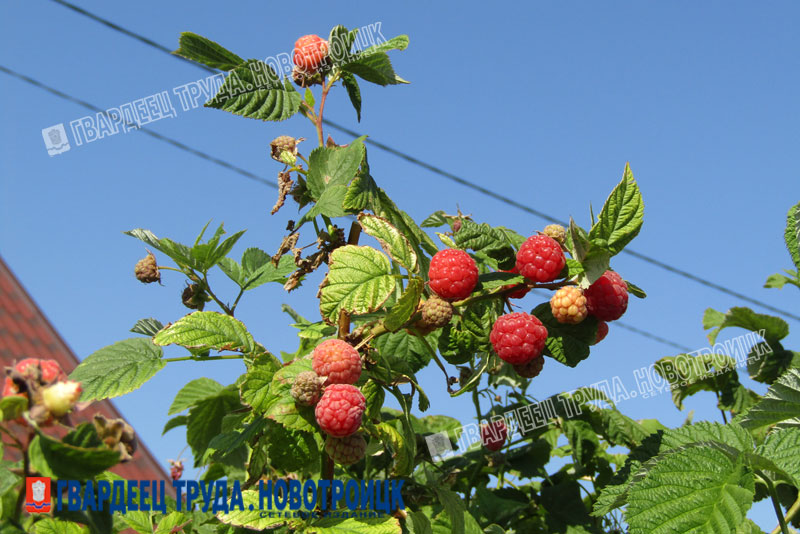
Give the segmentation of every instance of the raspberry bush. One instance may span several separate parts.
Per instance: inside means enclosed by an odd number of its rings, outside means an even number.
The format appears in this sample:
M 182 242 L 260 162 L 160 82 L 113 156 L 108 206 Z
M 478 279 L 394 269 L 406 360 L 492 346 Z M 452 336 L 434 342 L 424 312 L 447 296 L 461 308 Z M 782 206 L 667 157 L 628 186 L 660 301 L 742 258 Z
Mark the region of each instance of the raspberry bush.
M 546 424 L 524 432 L 502 414 L 538 403 L 531 388 L 554 385 L 545 378 L 552 365 L 579 366 L 628 308 L 629 293 L 642 299 L 646 294 L 611 268 L 611 261 L 641 230 L 645 205 L 629 165 L 596 216 L 589 217 L 588 231 L 575 222 L 518 231 L 477 221 L 467 215 L 437 211 L 418 223 L 378 185 L 379 169 L 369 167 L 365 137 L 335 140 L 324 133 L 323 111 L 330 91 L 345 89 L 359 119 L 363 108 L 359 83 L 390 85 L 407 83 L 393 69 L 387 52 L 408 47 L 404 35 L 353 53 L 356 32 L 337 25 L 326 38 L 308 34 L 295 43 L 293 72 L 283 78 L 264 62 L 247 60 L 196 34 L 182 33 L 177 54 L 227 73 L 220 90 L 205 106 L 249 118 L 278 122 L 299 115 L 310 120 L 317 147 L 300 144 L 307 132 L 276 131 L 267 152 L 276 168 L 279 192 L 271 214 L 296 203 L 300 214 L 287 222 L 285 239 L 231 255 L 245 231 L 228 235 L 221 225 L 208 236 L 206 227 L 190 246 L 140 228 L 126 232 L 150 249 L 133 271 L 142 283 L 162 282 L 162 277 L 186 278 L 176 297 L 190 310 L 182 317 L 143 318 L 131 328 L 135 336 L 92 353 L 68 377 L 46 362 L 27 360 L 7 370 L 2 403 L 3 428 L 21 457 L 0 479 L 0 512 L 9 532 L 178 532 L 206 534 L 263 531 L 329 534 L 599 532 L 759 532 L 744 516 L 754 499 L 773 499 L 785 534 L 799 507 L 798 486 L 800 355 L 781 347 L 789 327 L 781 320 L 736 307 L 725 313 L 709 310 L 703 320 L 713 344 L 720 330 L 735 326 L 765 332 L 771 353 L 748 364 L 749 376 L 772 387 L 765 398 L 742 386 L 732 362 L 700 355 L 703 372 L 683 380 L 677 358 L 663 358 L 656 369 L 671 386 L 676 405 L 699 390 L 715 391 L 726 423 L 700 423 L 670 430 L 655 420 L 636 421 L 624 415 L 604 392 L 586 388 L 557 396 L 573 402 L 573 410 L 555 401 L 556 412 L 543 414 Z M 125 423 L 101 418 L 71 427 L 70 415 L 97 400 L 121 396 L 136 389 L 173 361 L 191 361 L 212 369 L 219 360 L 241 360 L 244 373 L 231 385 L 203 377 L 181 386 L 171 406 L 165 432 L 184 427 L 194 467 L 203 469 L 203 479 L 240 483 L 246 503 L 256 502 L 258 480 L 401 479 L 406 506 L 372 518 L 321 517 L 319 503 L 302 517 L 261 517 L 257 511 L 219 508 L 181 511 L 168 499 L 167 509 L 113 514 L 93 509 L 46 518 L 21 512 L 24 476 L 115 480 L 108 469 L 135 454 L 135 434 Z M 283 305 L 299 335 L 296 352 L 272 352 L 269 332 L 252 332 L 235 315 L 240 300 L 264 284 L 280 284 L 294 298 L 318 298 L 319 317 L 306 318 Z M 451 397 L 471 396 L 480 435 L 461 455 L 435 459 L 427 448 L 428 438 L 440 436 L 453 447 L 462 436 L 462 421 L 427 413 L 432 405 L 416 374 L 432 365 L 445 376 L 435 386 Z M 795 266 L 799 268 L 800 204 L 791 210 L 785 238 Z M 796 270 L 768 278 L 768 287 L 800 286 Z M 233 295 L 223 295 L 217 282 L 224 275 L 237 287 Z M 182 477 L 184 463 L 170 460 L 172 478 Z M 309 283 L 315 270 L 325 275 L 318 288 Z M 183 354 L 165 358 L 166 345 Z M 54 424 L 68 433 L 48 432 Z

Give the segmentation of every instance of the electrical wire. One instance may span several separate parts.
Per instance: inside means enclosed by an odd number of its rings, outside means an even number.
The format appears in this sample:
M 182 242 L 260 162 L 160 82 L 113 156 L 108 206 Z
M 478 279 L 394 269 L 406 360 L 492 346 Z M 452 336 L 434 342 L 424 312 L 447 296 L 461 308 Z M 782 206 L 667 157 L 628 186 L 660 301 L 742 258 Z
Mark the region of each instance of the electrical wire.
M 566 226 L 567 222 L 518 202 L 513 199 L 419 159 L 371 138 L 367 138 L 366 143 L 461 185 L 551 223 L 557 223 Z M 800 316 L 758 300 L 674 266 L 665 263 L 657 259 L 628 248 L 621 252 L 650 264 L 715 290 L 799 322 Z M 64 0 L 50 0 L 95 21 L 169 55 L 188 62 L 208 72 L 217 73 L 218 70 L 173 54 L 169 48 Z M 358 137 L 362 134 L 324 118 L 324 123 L 333 128 L 354 137 Z

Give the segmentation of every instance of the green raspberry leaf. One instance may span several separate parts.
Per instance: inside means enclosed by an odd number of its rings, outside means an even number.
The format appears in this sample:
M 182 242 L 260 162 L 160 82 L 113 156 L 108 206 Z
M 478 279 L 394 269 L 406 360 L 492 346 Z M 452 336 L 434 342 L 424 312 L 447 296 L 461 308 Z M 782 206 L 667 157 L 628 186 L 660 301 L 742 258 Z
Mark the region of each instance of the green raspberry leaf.
M 525 280 L 523 276 L 514 273 L 506 272 L 492 272 L 479 275 L 478 284 L 475 291 L 482 290 L 489 290 L 508 285 L 524 284 Z
M 268 455 L 274 465 L 280 466 L 281 470 L 288 472 L 313 472 L 319 462 L 319 446 L 315 439 L 315 435 L 307 432 L 289 429 L 272 421 L 268 421 L 267 430 L 265 434 Z
M 196 269 L 202 272 L 206 272 L 228 254 L 238 240 L 245 232 L 244 230 L 237 232 L 221 243 L 219 243 L 220 238 L 225 232 L 221 223 L 213 237 L 209 239 L 206 243 L 199 243 L 205 231 L 205 227 L 189 252 L 196 262 Z
M 180 34 L 179 43 L 179 49 L 171 53 L 190 60 L 198 62 L 213 68 L 228 71 L 244 63 L 244 60 L 215 42 L 192 32 L 184 32 Z
M 44 517 L 43 519 L 35 523 L 33 533 L 36 534 L 89 534 L 90 532 L 89 527 L 70 521 L 62 520 L 48 517 Z
M 693 355 L 684 354 L 674 357 L 664 357 L 655 364 L 655 371 L 669 383 L 673 401 L 678 409 L 683 409 L 683 401 L 688 397 L 702 391 L 716 392 L 718 399 L 718 408 L 739 413 L 746 411 L 754 402 L 756 395 L 740 384 L 736 370 L 737 362 L 732 358 L 724 354 L 708 354 Z
M 769 344 L 779 341 L 789 334 L 789 327 L 785 320 L 778 317 L 756 313 L 751 309 L 743 307 L 733 307 L 724 315 L 714 310 L 706 310 L 704 318 L 704 329 L 711 329 L 707 336 L 711 344 L 715 344 L 719 334 L 723 329 L 731 327 L 739 327 L 750 331 L 759 333 L 764 330 L 763 336 Z
M 358 218 L 360 225 L 367 234 L 377 239 L 384 251 L 394 260 L 411 272 L 416 272 L 418 267 L 416 254 L 407 238 L 399 232 L 399 230 L 384 218 L 373 215 L 361 214 Z
M 37 470 L 44 462 L 44 469 L 57 478 L 79 480 L 85 480 L 90 479 L 118 463 L 120 453 L 101 445 L 93 426 L 90 424 L 82 430 L 83 438 L 78 440 L 77 431 L 73 431 L 65 437 L 63 441 L 59 441 L 42 433 L 38 434 L 31 446 L 31 452 L 32 462 Z
M 764 443 L 756 449 L 756 453 L 774 463 L 777 467 L 781 469 L 790 477 L 787 481 L 796 487 L 800 481 L 800 458 L 797 453 L 800 448 L 800 428 L 793 427 L 772 432 L 768 435 Z
M 676 429 L 660 430 L 644 438 L 641 445 L 632 450 L 623 467 L 602 491 L 592 513 L 595 517 L 600 517 L 623 505 L 627 502 L 630 489 L 645 477 L 656 462 L 653 458 L 697 443 L 715 442 L 723 446 L 745 452 L 752 451 L 755 445 L 753 438 L 748 431 L 738 424 L 726 424 L 702 422 L 696 424 L 683 426 Z
M 381 86 L 411 83 L 397 75 L 394 70 L 388 55 L 384 52 L 365 53 L 360 58 L 342 66 L 343 71 L 352 73 L 364 80 Z
M 800 202 L 789 210 L 787 217 L 787 223 L 784 236 L 786 245 L 796 269 L 800 270 Z
M 170 408 L 167 415 L 174 415 L 192 407 L 200 401 L 206 398 L 217 394 L 223 390 L 223 386 L 211 378 L 202 377 L 191 381 L 184 386 L 176 395 Z
M 259 412 L 289 429 L 310 432 L 316 431 L 316 422 L 313 407 L 298 406 L 291 395 L 291 387 L 298 374 L 305 371 L 312 371 L 312 361 L 306 358 L 295 360 L 290 364 L 279 369 L 274 375 L 270 384 L 266 399 L 258 403 Z
M 131 329 L 130 332 L 141 334 L 152 338 L 159 331 L 164 328 L 163 324 L 159 321 L 153 318 L 139 319 Z
M 272 262 L 271 257 L 265 252 L 257 248 L 249 248 L 243 253 L 242 260 L 242 268 L 246 282 L 242 287 L 244 290 L 251 290 L 259 286 L 269 282 L 276 282 L 282 285 L 286 282 L 286 277 L 295 270 L 296 266 L 291 256 L 287 255 L 281 257 L 276 267 Z
M 626 286 L 627 284 L 628 293 L 638 298 L 643 299 L 647 296 L 644 290 L 637 286 L 631 282 L 625 280 Z
M 699 534 L 726 534 L 732 532 L 743 522 L 755 495 L 754 478 L 752 472 L 747 469 L 741 456 L 734 460 L 722 451 L 709 447 L 697 446 L 667 454 L 656 463 L 644 479 L 631 487 L 628 509 L 626 515 L 632 534 L 664 534 L 678 532 L 691 532 Z
M 337 186 L 347 186 L 355 177 L 365 155 L 365 148 L 363 142 L 366 136 L 362 136 L 354 140 L 346 147 L 319 147 L 313 150 L 309 157 L 309 166 L 307 180 L 308 189 L 314 199 L 319 200 L 326 188 Z M 343 207 L 340 202 L 339 208 Z
M 341 310 L 356 314 L 370 313 L 380 308 L 395 289 L 396 280 L 391 271 L 391 265 L 387 257 L 371 247 L 351 245 L 347 245 L 332 251 L 330 258 L 330 269 L 320 289 L 320 310 L 324 319 L 335 323 Z
M 336 184 L 326 188 L 312 208 L 301 217 L 297 223 L 296 228 L 320 215 L 332 218 L 341 217 L 346 215 L 343 204 L 347 191 L 347 186 Z
M 789 369 L 770 387 L 762 399 L 745 414 L 739 421 L 742 426 L 752 430 L 779 423 L 781 427 L 790 426 L 795 427 L 800 426 L 800 369 Z
M 267 410 L 267 405 L 269 398 L 270 386 L 275 373 L 280 367 L 274 358 L 269 355 L 258 356 L 249 369 L 245 377 L 240 386 L 240 390 L 242 401 L 253 408 L 256 413 L 263 413 Z
M 573 367 L 588 357 L 590 351 L 589 346 L 596 338 L 598 321 L 590 315 L 577 325 L 563 324 L 558 322 L 553 316 L 549 302 L 545 302 L 536 307 L 531 313 L 539 319 L 548 330 L 548 336 L 545 345 L 544 354 L 553 358 L 563 364 Z
M 433 228 L 444 226 L 449 224 L 450 219 L 444 211 L 438 210 L 430 215 L 425 219 L 421 222 L 420 226 L 424 228 L 428 227 Z
M 377 384 L 374 380 L 368 380 L 360 389 L 365 398 L 366 404 L 365 419 L 380 419 L 381 409 L 383 406 L 385 397 L 385 393 L 381 386 Z
M 391 332 L 395 332 L 413 316 L 419 303 L 423 290 L 424 286 L 422 281 L 418 279 L 411 279 L 407 287 L 399 299 L 391 308 L 389 313 L 384 320 L 385 327 Z
M 186 316 L 159 332 L 153 339 L 153 343 L 163 346 L 171 344 L 177 344 L 190 349 L 209 350 L 227 350 L 251 353 L 255 351 L 256 347 L 252 336 L 247 330 L 243 323 L 230 316 L 212 311 L 197 311 Z
M 258 489 L 242 491 L 242 498 L 243 506 L 241 511 L 238 506 L 233 508 L 229 513 L 218 513 L 217 518 L 223 523 L 239 527 L 243 527 L 258 531 L 275 529 L 281 526 L 288 525 L 293 528 L 297 528 L 303 525 L 303 520 L 299 518 L 270 517 L 270 515 L 278 516 L 280 514 L 262 514 L 263 510 L 260 510 L 260 499 Z
M 608 251 L 612 256 L 618 254 L 640 231 L 643 220 L 644 206 L 638 186 L 630 169 L 630 165 L 626 163 L 622 180 L 614 189 L 606 201 L 596 223 L 592 227 L 589 233 L 589 237 L 592 243 Z
M 357 113 L 357 121 L 360 122 L 361 116 L 361 110 L 362 102 L 360 89 L 357 81 L 354 75 L 344 71 L 341 76 L 343 85 L 347 92 L 350 101 Z
M 478 253 L 484 253 L 497 262 L 500 269 L 507 270 L 512 269 L 516 260 L 516 253 L 510 242 L 507 234 L 502 230 L 483 223 L 479 224 L 469 219 L 461 219 L 462 227 L 454 234 L 454 239 L 458 247 L 462 249 L 470 249 Z
M 70 373 L 70 379 L 81 383 L 83 391 L 81 401 L 98 400 L 119 396 L 137 389 L 165 366 L 162 357 L 162 349 L 152 343 L 150 339 L 138 338 L 130 338 L 100 349 L 87 357 Z
M 162 431 L 162 435 L 166 434 L 168 431 L 181 426 L 185 426 L 188 421 L 188 416 L 184 415 L 178 415 L 168 420 L 164 427 Z
M 10 396 L 0 398 L 0 413 L 2 416 L 2 421 L 6 421 L 15 419 L 21 416 L 28 407 L 28 400 L 26 397 L 18 396 Z
M 211 440 L 222 433 L 222 420 L 229 413 L 241 407 L 237 390 L 229 387 L 200 401 L 190 408 L 187 421 L 187 442 L 191 448 L 195 459 L 195 467 L 199 467 Z
M 414 464 L 414 453 L 415 445 L 413 441 L 415 439 L 413 432 L 409 436 L 403 430 L 404 427 L 399 419 L 394 421 L 382 422 L 375 427 L 375 431 L 381 443 L 390 447 L 393 452 L 393 461 L 392 474 L 395 476 L 401 476 L 408 475 L 413 470 Z
M 346 210 L 357 212 L 380 204 L 380 190 L 372 177 L 367 174 L 359 174 L 352 182 L 349 187 L 343 203 L 343 208 Z
M 334 66 L 341 66 L 354 60 L 357 56 L 353 52 L 353 46 L 359 30 L 358 28 L 349 31 L 342 25 L 337 25 L 331 29 L 328 40 L 329 46 L 329 54 L 327 59 Z
M 403 330 L 391 333 L 376 338 L 373 343 L 380 356 L 381 363 L 393 372 L 381 378 L 392 379 L 394 373 L 401 373 L 407 375 L 412 375 L 422 369 L 430 362 L 431 358 L 423 343 L 418 337 Z
M 278 75 L 270 65 L 258 60 L 250 60 L 231 70 L 216 96 L 207 102 L 205 106 L 226 111 L 249 118 L 273 121 L 283 121 L 294 115 L 301 108 L 302 96 L 297 92 L 288 78 L 284 79 L 282 83 Z
M 785 271 L 789 276 L 783 274 L 777 273 L 769 276 L 765 282 L 764 287 L 767 288 L 776 288 L 780 289 L 788 283 L 800 287 L 800 278 L 797 271 L 785 270 Z
M 138 239 L 148 245 L 165 254 L 173 260 L 179 266 L 199 270 L 199 265 L 192 255 L 190 251 L 189 247 L 166 238 L 158 239 L 151 231 L 144 229 L 138 228 L 122 233 Z
M 358 517 L 344 518 L 330 517 L 318 519 L 303 531 L 308 534 L 401 534 L 402 530 L 398 519 L 386 514 L 382 517 Z M 358 513 L 357 509 L 354 513 Z

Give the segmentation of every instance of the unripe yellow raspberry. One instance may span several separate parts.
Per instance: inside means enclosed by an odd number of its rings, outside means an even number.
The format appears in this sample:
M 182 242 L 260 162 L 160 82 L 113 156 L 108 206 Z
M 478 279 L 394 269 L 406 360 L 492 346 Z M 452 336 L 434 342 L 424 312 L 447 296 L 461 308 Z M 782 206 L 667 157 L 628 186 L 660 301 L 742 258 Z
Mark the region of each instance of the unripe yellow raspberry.
M 587 301 L 581 289 L 576 286 L 567 286 L 558 289 L 551 299 L 551 310 L 554 317 L 559 323 L 573 324 L 577 324 L 583 321 L 588 314 L 586 303 Z

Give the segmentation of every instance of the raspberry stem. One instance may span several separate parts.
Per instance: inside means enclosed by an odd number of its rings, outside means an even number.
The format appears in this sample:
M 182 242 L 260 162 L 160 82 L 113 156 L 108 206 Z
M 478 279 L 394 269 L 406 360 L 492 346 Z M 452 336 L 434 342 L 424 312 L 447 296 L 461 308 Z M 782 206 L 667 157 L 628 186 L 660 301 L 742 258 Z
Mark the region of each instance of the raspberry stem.
M 245 355 L 230 355 L 210 356 L 203 358 L 198 358 L 194 356 L 188 356 L 172 358 L 165 358 L 161 361 L 168 362 L 187 361 L 191 360 L 196 361 L 221 360 L 234 359 L 242 359 Z
M 506 295 L 519 290 L 519 285 L 524 285 L 532 289 L 558 289 L 565 286 L 574 285 L 578 285 L 573 280 L 565 280 L 560 282 L 540 283 L 531 283 L 515 285 L 514 287 L 506 288 L 501 287 L 494 291 L 469 297 L 465 299 L 451 303 L 454 306 L 465 306 L 476 302 Z
M 436 353 L 425 338 L 416 328 L 412 328 L 413 331 L 417 337 L 421 340 L 423 344 L 445 376 L 447 389 L 448 393 L 452 393 L 453 391 L 451 387 L 450 377 L 446 370 L 446 369 Z

